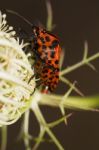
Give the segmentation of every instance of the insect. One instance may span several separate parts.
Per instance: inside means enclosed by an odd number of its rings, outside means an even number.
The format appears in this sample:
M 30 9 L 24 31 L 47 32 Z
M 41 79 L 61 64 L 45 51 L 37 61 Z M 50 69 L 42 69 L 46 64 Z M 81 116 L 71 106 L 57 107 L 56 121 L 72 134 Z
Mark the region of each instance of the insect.
M 59 79 L 59 63 L 61 51 L 61 49 L 58 38 L 56 36 L 42 28 L 41 27 L 33 26 L 32 29 L 32 33 L 33 39 L 31 41 L 31 45 L 35 58 L 35 62 L 34 67 L 36 74 L 41 80 L 42 84 L 42 88 L 44 92 L 52 92 L 56 87 L 58 83 Z
M 34 63 L 33 68 L 34 66 L 35 74 L 36 78 L 39 78 L 40 80 L 38 84 L 41 85 L 41 91 L 44 93 L 54 92 L 53 91 L 57 86 L 59 79 L 59 69 L 60 71 L 59 63 L 61 51 L 61 49 L 60 45 L 59 40 L 56 36 L 45 29 L 41 27 L 37 26 L 34 26 L 27 20 L 22 16 L 15 12 L 8 10 L 8 12 L 11 12 L 20 17 L 25 21 L 32 26 L 32 31 L 31 38 L 28 38 L 29 44 L 30 42 L 29 48 L 26 48 L 33 53 L 34 59 L 35 60 Z

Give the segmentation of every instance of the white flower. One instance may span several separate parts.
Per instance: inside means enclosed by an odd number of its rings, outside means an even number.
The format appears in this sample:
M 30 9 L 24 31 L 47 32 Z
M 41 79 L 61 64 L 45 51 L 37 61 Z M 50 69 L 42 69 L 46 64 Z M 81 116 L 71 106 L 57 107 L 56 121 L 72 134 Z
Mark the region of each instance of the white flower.
M 6 16 L 4 13 L 3 15 L 0 11 L 0 126 L 4 125 L 8 125 L 15 122 L 29 107 L 31 103 L 32 97 L 31 99 L 31 94 L 34 90 L 35 86 L 35 79 L 32 79 L 28 84 L 28 82 L 30 78 L 34 73 L 32 68 L 31 70 L 31 66 L 26 55 L 25 54 L 22 49 L 25 45 L 23 42 L 20 45 L 19 43 L 19 39 L 14 39 L 15 31 L 13 31 L 13 27 L 7 25 Z

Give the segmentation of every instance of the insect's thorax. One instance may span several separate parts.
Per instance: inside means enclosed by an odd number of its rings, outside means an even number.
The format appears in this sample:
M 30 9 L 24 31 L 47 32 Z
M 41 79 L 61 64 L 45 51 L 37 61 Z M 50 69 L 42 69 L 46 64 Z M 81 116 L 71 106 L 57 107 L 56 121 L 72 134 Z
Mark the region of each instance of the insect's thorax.
M 59 40 L 55 37 L 54 36 L 47 33 L 43 33 L 41 31 L 39 35 L 35 37 L 34 49 L 34 53 L 43 61 L 47 64 L 53 66 L 54 68 L 58 68 L 57 67 L 59 63 L 61 49 L 59 44 Z

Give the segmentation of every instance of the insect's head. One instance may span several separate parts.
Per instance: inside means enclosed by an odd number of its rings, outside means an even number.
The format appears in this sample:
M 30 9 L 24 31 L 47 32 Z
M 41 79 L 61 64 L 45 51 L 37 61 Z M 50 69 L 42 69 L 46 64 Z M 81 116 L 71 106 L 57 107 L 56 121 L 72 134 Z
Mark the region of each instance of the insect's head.
M 42 33 L 45 33 L 47 31 L 45 29 L 39 26 L 32 26 L 32 30 L 34 35 L 37 36 L 38 36 Z

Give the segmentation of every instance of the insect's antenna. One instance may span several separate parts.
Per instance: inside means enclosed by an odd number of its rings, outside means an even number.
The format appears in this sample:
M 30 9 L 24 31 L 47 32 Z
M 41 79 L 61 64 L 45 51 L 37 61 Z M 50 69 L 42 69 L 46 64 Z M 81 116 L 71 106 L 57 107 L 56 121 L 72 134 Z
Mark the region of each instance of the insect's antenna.
M 33 26 L 33 24 L 24 17 L 18 13 L 12 10 L 6 9 L 7 12 L 15 15 L 22 19 L 22 20 L 31 26 Z

